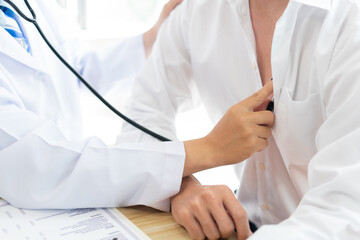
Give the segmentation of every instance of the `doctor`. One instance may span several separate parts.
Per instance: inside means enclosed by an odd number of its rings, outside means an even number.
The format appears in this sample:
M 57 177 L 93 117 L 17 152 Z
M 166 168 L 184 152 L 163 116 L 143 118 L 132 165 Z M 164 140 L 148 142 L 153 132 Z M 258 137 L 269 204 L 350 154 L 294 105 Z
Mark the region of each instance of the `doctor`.
M 97 138 L 83 140 L 81 131 L 82 127 L 79 105 L 79 82 L 59 61 L 45 44 L 33 26 L 16 15 L 12 17 L 10 5 L 0 1 L 0 177 L 0 196 L 15 206 L 33 208 L 71 208 L 93 206 L 112 206 L 142 203 L 154 203 L 159 202 L 171 193 L 176 192 L 177 176 L 182 174 L 182 156 L 174 153 L 175 144 L 171 143 L 164 145 L 165 153 L 158 153 L 159 146 L 150 144 L 141 146 L 123 145 L 109 148 Z M 156 26 L 144 34 L 104 48 L 91 51 L 82 51 L 76 36 L 76 29 L 70 29 L 76 24 L 69 20 L 54 0 L 33 0 L 29 2 L 37 14 L 39 23 L 50 40 L 65 58 L 103 94 L 122 79 L 136 76 L 146 60 L 146 54 L 150 53 L 158 29 L 164 19 L 180 1 L 172 0 L 166 6 Z M 26 13 L 27 8 L 22 0 L 12 1 Z M 24 38 L 18 37 L 14 38 L 14 30 L 24 34 Z M 168 180 L 169 184 L 165 186 L 161 180 Z M 152 192 L 149 198 L 147 192 Z M 168 157 L 168 164 L 164 163 Z
M 245 210 L 241 219 L 248 218 L 261 228 L 248 239 L 255 240 L 327 240 L 360 239 L 360 192 L 357 184 L 360 180 L 360 112 L 357 106 L 360 100 L 360 2 L 356 0 L 193 0 L 186 0 L 173 13 L 160 33 L 152 55 L 144 70 L 136 80 L 129 111 L 136 120 L 150 126 L 158 126 L 169 138 L 175 138 L 174 118 L 179 110 L 203 103 L 214 123 L 218 122 L 228 107 L 254 92 L 272 78 L 274 83 L 275 123 L 267 149 L 254 155 L 236 169 L 241 182 L 237 194 L 239 202 L 234 203 L 234 196 L 227 194 L 231 190 L 222 186 L 202 186 L 192 177 L 184 178 L 180 193 L 172 199 L 172 210 L 174 218 L 187 229 L 194 239 L 226 237 L 232 233 L 239 219 L 227 213 L 231 202 L 236 207 L 244 206 Z M 237 230 L 239 239 L 247 239 L 248 233 Z M 135 131 L 126 124 L 124 131 L 128 133 Z M 150 97 L 156 93 L 159 98 Z
M 262 104 L 272 91 L 272 85 L 267 85 L 255 95 L 233 107 L 234 111 L 226 116 L 223 122 L 207 137 L 183 143 L 179 141 L 160 143 L 151 138 L 147 143 L 128 144 L 124 143 L 113 146 L 107 146 L 97 138 L 82 139 L 79 103 L 79 82 L 59 61 L 47 47 L 32 25 L 19 19 L 8 4 L 0 0 L 0 179 L 0 196 L 15 206 L 25 208 L 58 208 L 109 207 L 143 204 L 168 211 L 170 204 L 169 198 L 178 193 L 182 178 L 200 170 L 226 164 L 232 164 L 266 147 L 273 119 L 272 113 L 253 114 L 251 110 Z M 72 34 L 67 34 L 72 25 L 60 11 L 55 11 L 58 7 L 56 2 L 48 0 L 33 0 L 29 2 L 37 14 L 39 24 L 49 39 L 61 53 L 98 90 L 104 93 L 124 77 L 134 76 L 140 69 L 145 60 L 145 53 L 150 51 L 158 29 L 166 16 L 180 1 L 172 0 L 167 4 L 156 26 L 149 32 L 141 36 L 101 49 L 90 51 L 81 51 L 80 45 Z M 243 127 L 233 120 L 245 115 L 249 121 L 244 124 L 254 129 L 255 134 L 246 135 L 238 133 L 232 129 Z M 22 0 L 12 1 L 23 10 L 26 9 Z M 224 138 L 223 145 L 214 145 L 214 139 Z M 251 139 L 253 143 L 238 147 L 238 143 Z M 253 116 L 259 117 L 258 124 L 253 124 Z

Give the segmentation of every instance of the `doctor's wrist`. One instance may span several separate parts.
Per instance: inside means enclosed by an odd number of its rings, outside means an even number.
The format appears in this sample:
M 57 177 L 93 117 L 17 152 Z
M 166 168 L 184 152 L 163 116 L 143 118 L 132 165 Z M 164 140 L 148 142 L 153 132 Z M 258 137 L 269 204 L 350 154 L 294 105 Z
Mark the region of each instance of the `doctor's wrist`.
M 218 163 L 215 158 L 216 154 L 215 155 L 214 150 L 205 138 L 198 139 L 184 142 L 185 151 L 186 155 L 183 176 L 185 177 L 197 172 L 218 166 Z
M 143 41 L 145 52 L 146 57 L 147 59 L 150 55 L 152 51 L 154 43 L 156 39 L 157 35 L 157 27 L 153 27 L 148 31 L 143 34 Z

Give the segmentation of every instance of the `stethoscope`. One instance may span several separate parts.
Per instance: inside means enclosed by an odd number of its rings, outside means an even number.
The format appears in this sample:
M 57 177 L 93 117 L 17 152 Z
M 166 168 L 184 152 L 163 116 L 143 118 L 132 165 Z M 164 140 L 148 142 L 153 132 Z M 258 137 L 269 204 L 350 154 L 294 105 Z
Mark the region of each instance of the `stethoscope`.
M 28 0 L 24 0 L 25 3 L 32 16 L 32 18 L 27 17 L 12 1 L 8 0 L 3 0 L 7 3 L 25 20 L 33 24 L 36 28 L 42 38 L 51 50 L 62 63 L 82 82 L 101 102 L 113 112 L 118 116 L 136 128 L 153 137 L 161 141 L 172 141 L 164 137 L 135 122 L 119 111 L 114 107 L 99 94 L 80 74 L 60 55 L 48 40 L 38 24 L 36 15 L 34 11 L 28 2 Z

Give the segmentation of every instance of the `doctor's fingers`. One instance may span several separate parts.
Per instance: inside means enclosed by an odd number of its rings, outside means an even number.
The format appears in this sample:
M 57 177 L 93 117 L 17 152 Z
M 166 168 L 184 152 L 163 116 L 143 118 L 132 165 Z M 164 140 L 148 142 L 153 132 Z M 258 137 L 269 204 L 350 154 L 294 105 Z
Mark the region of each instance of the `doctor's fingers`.
M 175 7 L 183 1 L 184 0 L 170 0 L 170 1 L 166 3 L 163 9 L 162 16 L 163 18 L 167 18 L 171 12 Z
M 273 113 L 269 111 L 261 111 L 257 112 L 247 113 L 247 120 L 250 122 L 252 122 L 258 125 L 262 125 L 265 126 L 272 127 L 274 123 L 275 117 Z
M 271 138 L 272 132 L 271 128 L 270 128 L 266 126 L 256 125 L 254 128 L 254 135 L 255 135 L 260 138 L 263 139 L 268 139 L 270 136 Z
M 252 111 L 256 109 L 264 103 L 265 100 L 266 102 L 268 98 L 273 92 L 273 83 L 271 82 L 269 82 L 262 88 L 249 97 L 240 102 L 239 105 L 243 106 L 245 108 L 250 111 Z
M 184 0 L 171 0 L 165 5 L 172 10 L 173 9 Z
M 260 152 L 267 148 L 269 144 L 267 139 L 262 138 L 258 137 L 258 138 L 255 145 L 255 150 L 256 152 Z
M 184 0 L 171 0 L 165 4 L 158 20 L 155 26 L 155 29 L 158 31 L 165 20 L 170 15 L 171 11 L 175 9 L 177 5 L 181 3 Z

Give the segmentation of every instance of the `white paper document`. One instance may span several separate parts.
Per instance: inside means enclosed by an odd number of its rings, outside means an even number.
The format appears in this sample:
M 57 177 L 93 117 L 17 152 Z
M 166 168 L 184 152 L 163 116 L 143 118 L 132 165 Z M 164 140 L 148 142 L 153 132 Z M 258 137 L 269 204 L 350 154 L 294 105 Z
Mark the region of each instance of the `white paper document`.
M 115 208 L 109 209 L 86 209 L 64 210 L 28 210 L 16 208 L 10 205 L 5 201 L 0 199 L 0 240 L 151 240 L 129 220 Z

